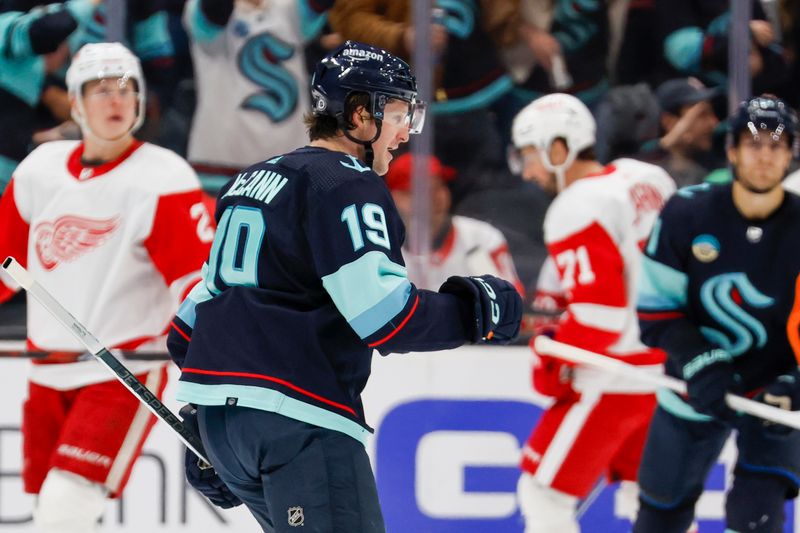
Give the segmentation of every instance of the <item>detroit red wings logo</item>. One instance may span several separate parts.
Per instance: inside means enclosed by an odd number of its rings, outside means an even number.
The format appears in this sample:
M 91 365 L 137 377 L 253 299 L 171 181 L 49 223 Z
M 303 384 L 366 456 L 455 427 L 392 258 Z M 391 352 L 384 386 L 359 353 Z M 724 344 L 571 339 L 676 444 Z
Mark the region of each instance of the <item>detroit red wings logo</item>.
M 119 217 L 114 217 L 107 219 L 97 219 L 85 218 L 69 215 L 57 218 L 53 223 L 45 222 L 37 224 L 34 230 L 34 238 L 37 255 L 42 265 L 48 270 L 52 270 L 63 262 L 69 262 L 102 245 L 113 233 L 119 226 Z

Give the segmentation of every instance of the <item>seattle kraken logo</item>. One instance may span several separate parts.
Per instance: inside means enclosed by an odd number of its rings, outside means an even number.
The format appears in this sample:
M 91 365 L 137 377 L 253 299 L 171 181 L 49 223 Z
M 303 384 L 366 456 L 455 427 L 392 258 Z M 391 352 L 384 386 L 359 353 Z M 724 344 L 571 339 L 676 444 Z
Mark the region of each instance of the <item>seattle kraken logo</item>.
M 765 308 L 774 304 L 774 299 L 765 295 L 755 288 L 743 272 L 718 275 L 709 279 L 703 285 L 700 292 L 702 303 L 708 313 L 726 332 L 722 332 L 710 327 L 700 327 L 701 331 L 708 340 L 717 344 L 734 356 L 740 355 L 755 346 L 761 349 L 766 343 L 768 338 L 764 324 L 744 310 L 741 304 L 756 308 Z
M 340 164 L 345 167 L 362 173 L 370 170 L 370 168 L 361 164 L 357 158 L 351 155 L 346 155 L 346 157 L 350 159 L 352 163 L 347 163 L 343 161 L 340 161 Z
M 261 33 L 248 40 L 241 50 L 238 59 L 238 66 L 245 77 L 263 89 L 263 90 L 247 97 L 241 105 L 242 108 L 254 110 L 266 114 L 274 124 L 285 120 L 296 109 L 298 97 L 298 84 L 289 71 L 279 64 L 289 59 L 294 55 L 294 48 L 289 44 L 268 33 Z

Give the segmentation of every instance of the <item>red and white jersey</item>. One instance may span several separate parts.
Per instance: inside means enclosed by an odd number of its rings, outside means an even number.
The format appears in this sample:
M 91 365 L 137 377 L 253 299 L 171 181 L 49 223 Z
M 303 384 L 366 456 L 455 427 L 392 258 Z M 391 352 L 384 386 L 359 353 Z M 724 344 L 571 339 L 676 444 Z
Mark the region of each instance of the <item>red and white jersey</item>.
M 431 253 L 430 260 L 425 264 L 415 261 L 413 255 L 405 248 L 403 254 L 406 259 L 409 279 L 422 289 L 436 290 L 452 275 L 470 276 L 488 274 L 504 279 L 512 283 L 520 293 L 524 295 L 524 288 L 518 277 L 506 240 L 502 233 L 489 223 L 471 218 L 455 215 L 452 219 L 451 227 L 442 245 Z
M 95 167 L 82 167 L 83 144 L 72 140 L 42 144 L 19 164 L 0 202 L 0 256 L 14 256 L 60 303 L 107 347 L 126 349 L 165 350 L 164 334 L 183 296 L 197 279 L 213 238 L 213 223 L 204 205 L 196 174 L 184 160 L 166 149 L 137 141 L 117 160 Z M 28 342 L 30 349 L 65 352 L 84 352 L 79 342 L 31 297 L 27 309 Z M 34 382 L 57 389 L 67 389 L 114 379 L 98 362 L 92 360 L 72 363 L 34 365 L 30 377 Z M 9 278 L 0 278 L 0 302 L 10 297 L 17 288 Z M 128 361 L 132 373 L 142 373 L 162 363 Z
M 236 1 L 230 19 L 224 28 L 214 26 L 204 19 L 198 0 L 190 0 L 185 9 L 185 24 L 189 32 L 197 89 L 197 101 L 188 146 L 188 160 L 194 165 L 239 169 L 274 156 L 287 153 L 307 143 L 308 139 L 302 116 L 310 107 L 308 86 L 309 80 L 304 59 L 304 46 L 309 37 L 313 36 L 324 20 L 305 7 L 305 3 L 298 0 L 270 0 L 255 7 Z
M 619 159 L 608 166 L 602 173 L 576 181 L 559 194 L 548 209 L 544 224 L 545 241 L 557 271 L 566 302 L 566 311 L 557 330 L 555 340 L 622 359 L 633 364 L 657 364 L 663 360 L 663 354 L 641 344 L 636 309 L 637 283 L 642 257 L 642 250 L 664 203 L 676 190 L 674 181 L 659 167 L 630 159 Z M 575 377 L 575 388 L 581 390 L 582 374 L 595 374 L 589 368 L 579 368 Z M 546 280 L 547 290 L 553 293 L 555 285 L 552 280 Z

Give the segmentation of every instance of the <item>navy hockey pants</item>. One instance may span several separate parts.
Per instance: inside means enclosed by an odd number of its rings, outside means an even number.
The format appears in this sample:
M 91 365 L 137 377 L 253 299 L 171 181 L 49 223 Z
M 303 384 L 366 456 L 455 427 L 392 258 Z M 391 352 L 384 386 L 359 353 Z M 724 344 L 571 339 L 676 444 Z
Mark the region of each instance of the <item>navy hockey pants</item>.
M 693 519 L 695 503 L 703 491 L 705 481 L 732 429 L 739 431 L 736 438 L 738 453 L 733 486 L 727 496 L 726 513 L 728 528 L 734 531 L 783 532 L 783 507 L 786 499 L 795 497 L 800 480 L 800 432 L 776 430 L 765 426 L 761 420 L 750 416 L 741 416 L 733 426 L 714 420 L 692 420 L 674 415 L 659 404 L 652 420 L 639 471 L 640 497 L 641 506 L 634 529 L 635 533 L 658 533 L 685 532 Z M 752 529 L 754 522 L 764 522 L 758 528 Z
M 342 533 L 383 533 L 385 529 L 379 503 L 375 481 L 366 451 L 361 443 L 342 433 L 315 426 L 270 412 L 235 406 L 198 406 L 198 418 L 201 437 L 211 461 L 225 483 L 248 507 L 265 532 Z

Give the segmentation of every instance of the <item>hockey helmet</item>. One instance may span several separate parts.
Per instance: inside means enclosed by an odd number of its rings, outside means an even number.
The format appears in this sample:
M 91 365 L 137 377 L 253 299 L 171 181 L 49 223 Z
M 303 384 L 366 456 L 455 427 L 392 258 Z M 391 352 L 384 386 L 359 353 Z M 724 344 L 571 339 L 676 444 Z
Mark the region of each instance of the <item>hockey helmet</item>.
M 795 158 L 800 154 L 800 139 L 798 139 L 798 117 L 795 111 L 779 98 L 771 95 L 761 95 L 742 102 L 735 113 L 729 118 L 728 131 L 731 137 L 732 146 L 737 146 L 742 132 L 748 132 L 756 139 L 762 131 L 770 135 L 776 141 L 785 136 Z
M 354 41 L 347 41 L 318 63 L 311 81 L 311 91 L 314 114 L 333 116 L 346 132 L 345 101 L 352 92 L 360 92 L 368 94 L 370 98 L 370 111 L 374 119 L 379 122 L 383 119 L 384 108 L 389 99 L 398 99 L 409 103 L 410 111 L 408 121 L 410 134 L 420 133 L 424 124 L 425 112 L 425 104 L 417 100 L 417 84 L 408 64 L 385 50 Z
M 122 84 L 132 79 L 136 81 L 138 94 L 138 117 L 128 133 L 133 133 L 141 127 L 145 116 L 145 83 L 139 59 L 133 53 L 120 43 L 112 42 L 110 43 L 92 43 L 83 45 L 74 57 L 66 74 L 66 81 L 69 94 L 76 98 L 79 111 L 78 116 L 73 110 L 73 118 L 84 130 L 91 131 L 83 116 L 85 115 L 81 94 L 84 85 L 90 81 L 111 78 L 120 79 Z
M 561 93 L 553 93 L 534 100 L 519 112 L 513 121 L 512 130 L 512 139 L 517 150 L 532 145 L 539 151 L 544 165 L 548 170 L 556 174 L 558 181 L 558 190 L 564 189 L 564 173 L 572 164 L 579 153 L 595 145 L 596 123 L 589 109 L 576 97 Z M 550 161 L 550 148 L 555 140 L 560 138 L 565 141 L 569 153 L 565 162 L 557 166 Z

